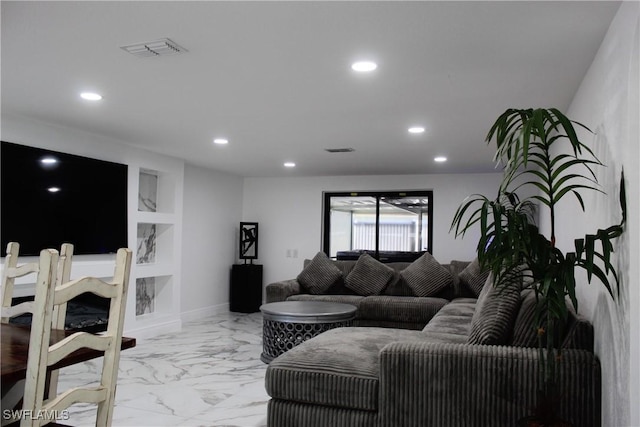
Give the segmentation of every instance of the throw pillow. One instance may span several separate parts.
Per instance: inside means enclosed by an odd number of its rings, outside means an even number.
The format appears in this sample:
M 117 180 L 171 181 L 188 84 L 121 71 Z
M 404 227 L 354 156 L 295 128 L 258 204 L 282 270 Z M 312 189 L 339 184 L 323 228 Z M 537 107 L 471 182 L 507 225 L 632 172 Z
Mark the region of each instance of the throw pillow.
M 318 252 L 311 261 L 302 271 L 297 277 L 298 282 L 312 294 L 322 294 L 328 290 L 330 286 L 342 277 L 342 272 L 328 257 L 324 252 Z
M 425 297 L 432 296 L 436 294 L 445 287 L 453 285 L 453 278 L 448 269 L 443 266 L 429 253 L 425 252 L 422 256 L 400 272 L 401 276 L 416 296 Z
M 490 271 L 482 272 L 480 268 L 480 264 L 478 258 L 475 258 L 465 269 L 460 272 L 459 277 L 462 283 L 468 287 L 475 295 L 475 296 L 479 296 L 481 292 L 489 274 Z
M 511 341 L 511 345 L 525 347 L 536 347 L 538 344 L 538 340 L 536 320 L 536 302 L 534 290 L 526 290 L 522 292 L 521 299 L 522 302 L 515 321 Z M 543 313 L 541 320 L 542 324 L 546 326 L 546 313 Z
M 493 276 L 489 275 L 481 292 L 478 298 L 472 319 L 471 328 L 471 332 L 468 338 L 468 343 L 472 344 L 495 345 L 507 344 L 511 334 L 521 301 L 521 284 L 515 284 L 503 287 L 498 289 L 493 286 Z
M 345 279 L 345 286 L 356 292 L 357 294 L 365 296 L 376 295 L 380 293 L 394 276 L 394 270 L 365 253 L 360 256 L 353 269 Z

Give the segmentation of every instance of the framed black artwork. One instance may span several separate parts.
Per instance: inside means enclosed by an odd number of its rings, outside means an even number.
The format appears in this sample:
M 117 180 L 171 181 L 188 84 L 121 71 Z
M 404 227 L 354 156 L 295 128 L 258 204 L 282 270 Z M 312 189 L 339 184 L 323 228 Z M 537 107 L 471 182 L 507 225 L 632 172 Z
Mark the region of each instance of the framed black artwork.
M 258 222 L 240 222 L 239 245 L 239 258 L 245 260 L 252 260 L 258 258 Z

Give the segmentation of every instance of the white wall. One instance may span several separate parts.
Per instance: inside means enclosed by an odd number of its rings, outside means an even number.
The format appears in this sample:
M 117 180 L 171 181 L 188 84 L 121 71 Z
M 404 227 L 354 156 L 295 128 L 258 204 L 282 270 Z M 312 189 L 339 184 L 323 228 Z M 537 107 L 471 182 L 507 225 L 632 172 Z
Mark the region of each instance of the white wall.
M 602 363 L 602 426 L 640 426 L 640 292 L 638 280 L 640 276 L 640 238 L 639 207 L 640 181 L 638 170 L 640 162 L 639 147 L 639 86 L 638 57 L 640 49 L 640 2 L 624 2 L 613 21 L 605 38 L 567 113 L 569 117 L 590 127 L 596 134 L 581 133 L 584 143 L 593 143 L 594 152 L 608 168 L 598 168 L 598 179 L 609 197 L 593 193 L 584 198 L 588 213 L 582 214 L 578 205 L 572 200 L 562 204 L 558 212 L 558 246 L 565 251 L 573 249 L 573 239 L 620 222 L 620 212 L 618 199 L 620 172 L 624 167 L 628 208 L 628 222 L 625 235 L 618 242 L 614 261 L 621 273 L 622 287 L 621 297 L 614 302 L 599 283 L 587 285 L 583 275 L 578 291 L 580 312 L 593 322 L 596 335 L 596 351 Z
M 185 166 L 185 176 L 183 220 L 183 251 L 181 312 L 183 321 L 195 319 L 214 312 L 228 310 L 229 294 L 229 277 L 231 266 L 236 260 L 238 228 L 242 213 L 242 192 L 243 178 L 190 165 Z
M 260 222 L 259 249 L 259 263 L 264 265 L 264 284 L 296 277 L 302 269 L 303 259 L 312 257 L 321 250 L 322 198 L 322 192 L 390 190 L 433 190 L 434 216 L 433 239 L 434 257 L 444 264 L 454 259 L 463 260 L 473 259 L 479 233 L 470 233 L 463 239 L 455 239 L 449 228 L 455 211 L 464 198 L 473 193 L 480 193 L 489 196 L 495 194 L 501 178 L 501 174 L 445 175 L 351 176 L 323 177 L 245 178 L 243 197 L 243 220 Z M 287 258 L 287 250 L 298 254 L 298 258 Z

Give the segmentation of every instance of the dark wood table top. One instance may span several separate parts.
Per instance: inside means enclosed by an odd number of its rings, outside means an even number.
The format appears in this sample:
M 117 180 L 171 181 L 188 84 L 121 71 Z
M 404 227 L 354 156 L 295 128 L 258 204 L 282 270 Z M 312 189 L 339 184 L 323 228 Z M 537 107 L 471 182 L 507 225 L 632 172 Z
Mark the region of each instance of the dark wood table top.
M 0 369 L 2 385 L 11 384 L 26 377 L 26 373 L 30 333 L 30 328 L 28 327 L 9 324 L 0 324 L 1 353 L 0 360 L 1 364 Z M 57 369 L 85 361 L 102 356 L 103 352 L 84 348 L 71 353 L 56 364 L 52 366 L 52 369 Z M 60 330 L 52 330 L 50 343 L 53 344 L 60 341 L 75 332 Z M 137 339 L 133 338 L 123 337 L 122 342 L 121 349 L 126 349 L 135 347 Z

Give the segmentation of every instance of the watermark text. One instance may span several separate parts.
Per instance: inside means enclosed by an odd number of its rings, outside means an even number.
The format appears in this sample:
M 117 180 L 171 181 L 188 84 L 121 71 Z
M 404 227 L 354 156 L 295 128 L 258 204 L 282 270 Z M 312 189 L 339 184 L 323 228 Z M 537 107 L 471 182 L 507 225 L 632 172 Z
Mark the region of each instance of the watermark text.
M 69 420 L 69 410 L 42 410 L 36 411 L 19 409 L 21 410 L 14 410 L 6 409 L 2 411 L 2 419 L 7 420 L 16 420 L 20 419 L 57 421 L 58 420 Z

